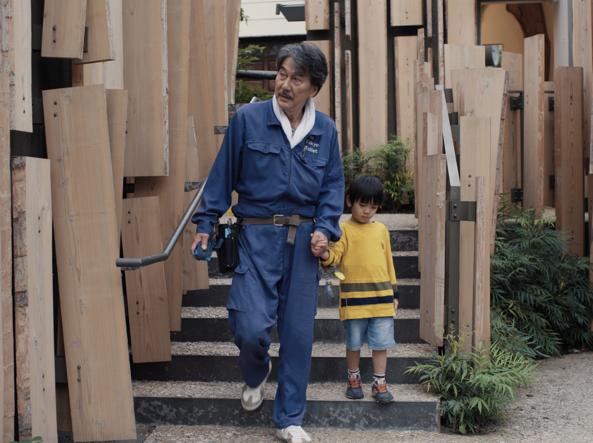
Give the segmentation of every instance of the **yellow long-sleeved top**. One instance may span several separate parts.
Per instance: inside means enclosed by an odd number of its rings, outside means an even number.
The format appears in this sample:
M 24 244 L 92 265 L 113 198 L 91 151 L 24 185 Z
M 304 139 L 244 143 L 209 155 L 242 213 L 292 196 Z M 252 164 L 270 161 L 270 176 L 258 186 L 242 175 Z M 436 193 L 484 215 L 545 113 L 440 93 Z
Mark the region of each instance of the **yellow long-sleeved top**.
M 394 315 L 394 295 L 393 286 L 397 281 L 391 251 L 389 233 L 386 227 L 380 222 L 374 222 L 362 224 L 351 219 L 341 224 L 342 235 L 339 241 L 330 245 L 329 256 L 327 260 L 322 260 L 322 265 L 327 266 L 340 265 L 340 270 L 346 276 L 340 286 L 340 316 L 342 320 L 379 317 L 389 317 Z

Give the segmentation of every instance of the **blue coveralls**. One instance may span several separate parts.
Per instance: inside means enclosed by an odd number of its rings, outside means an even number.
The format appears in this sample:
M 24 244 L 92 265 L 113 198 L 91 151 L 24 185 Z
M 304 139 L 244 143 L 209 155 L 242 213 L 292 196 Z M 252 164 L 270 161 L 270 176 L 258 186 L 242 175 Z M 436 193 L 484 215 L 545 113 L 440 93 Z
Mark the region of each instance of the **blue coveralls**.
M 270 331 L 276 323 L 280 341 L 277 391 L 274 406 L 273 419 L 278 429 L 301 424 L 305 409 L 307 384 L 309 378 L 318 287 L 318 260 L 310 251 L 311 234 L 316 230 L 324 233 L 329 240 L 336 241 L 340 238 L 339 218 L 343 211 L 344 179 L 335 124 L 325 114 L 317 112 L 314 126 L 304 140 L 292 149 L 273 110 L 272 100 L 242 106 L 232 120 L 209 176 L 200 207 L 192 219 L 198 232 L 211 234 L 215 223 L 231 204 L 231 191 L 236 190 L 240 198 L 232 210 L 236 217 L 269 218 L 276 214 L 301 216 L 314 218 L 314 222 L 305 222 L 298 227 L 294 246 L 286 243 L 288 227 L 269 225 L 244 225 L 239 234 L 240 263 L 235 272 L 228 300 L 229 324 L 240 352 L 239 365 L 247 386 L 256 387 L 262 382 L 268 370 L 269 360 Z

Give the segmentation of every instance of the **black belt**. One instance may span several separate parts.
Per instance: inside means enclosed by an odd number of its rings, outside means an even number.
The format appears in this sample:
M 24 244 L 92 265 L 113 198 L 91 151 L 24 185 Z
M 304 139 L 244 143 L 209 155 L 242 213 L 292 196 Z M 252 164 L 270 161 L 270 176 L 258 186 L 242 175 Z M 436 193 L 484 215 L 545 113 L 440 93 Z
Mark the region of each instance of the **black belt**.
M 289 226 L 287 238 L 287 243 L 294 244 L 296 235 L 296 229 L 301 223 L 308 222 L 312 222 L 314 218 L 308 217 L 304 217 L 297 214 L 288 216 L 278 214 L 268 218 L 255 218 L 247 217 L 238 219 L 238 224 L 250 224 L 261 225 L 270 224 L 276 226 Z

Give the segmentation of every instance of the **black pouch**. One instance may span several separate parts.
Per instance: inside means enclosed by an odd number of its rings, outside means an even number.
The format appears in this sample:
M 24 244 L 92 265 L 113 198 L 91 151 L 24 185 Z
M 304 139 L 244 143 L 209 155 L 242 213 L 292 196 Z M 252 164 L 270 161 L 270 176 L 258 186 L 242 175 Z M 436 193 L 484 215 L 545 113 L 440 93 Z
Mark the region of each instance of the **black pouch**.
M 239 241 L 238 237 L 240 225 L 229 222 L 228 223 L 218 225 L 217 238 L 217 252 L 219 268 L 219 273 L 226 273 L 231 272 L 239 265 Z

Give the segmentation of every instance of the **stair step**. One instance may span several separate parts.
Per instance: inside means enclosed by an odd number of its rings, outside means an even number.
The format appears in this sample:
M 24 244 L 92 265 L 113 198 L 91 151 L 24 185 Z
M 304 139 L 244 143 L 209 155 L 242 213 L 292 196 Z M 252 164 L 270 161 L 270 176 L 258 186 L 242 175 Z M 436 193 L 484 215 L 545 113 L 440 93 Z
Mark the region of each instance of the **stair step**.
M 228 327 L 228 311 L 223 307 L 183 307 L 181 331 L 171 333 L 172 341 L 232 341 L 232 336 Z M 343 342 L 344 337 L 343 327 L 339 318 L 338 310 L 334 308 L 318 308 L 314 328 L 314 341 Z M 396 317 L 395 338 L 397 343 L 423 343 L 419 336 L 419 310 L 413 310 L 399 309 Z M 272 341 L 278 341 L 276 331 L 272 330 Z
M 416 279 L 421 278 L 418 269 L 418 251 L 400 251 L 392 253 L 394 266 L 398 278 L 407 279 Z M 208 272 L 211 277 L 219 277 L 224 276 L 229 277 L 233 274 L 229 273 L 220 274 L 218 266 L 218 258 L 214 256 L 211 261 L 208 262 Z
M 183 296 L 183 306 L 192 307 L 225 306 L 232 279 L 230 278 L 211 278 L 209 289 L 205 289 L 190 291 Z M 418 309 L 420 304 L 420 283 L 419 279 L 398 279 L 398 288 L 400 292 L 400 309 Z M 333 288 L 337 297 L 331 298 L 326 296 L 325 291 L 325 281 L 323 278 L 320 283 L 318 305 L 320 307 L 337 307 L 338 303 L 338 288 Z M 336 280 L 332 283 L 337 287 L 338 281 Z
M 270 426 L 273 401 L 277 384 L 271 382 L 266 385 L 264 405 L 258 412 L 247 413 L 241 409 L 239 398 L 242 382 L 146 382 L 134 381 L 133 385 L 135 401 L 136 417 L 138 423 L 156 425 L 185 425 Z M 381 428 L 431 430 L 435 431 L 439 429 L 438 406 L 438 399 L 426 393 L 418 385 L 390 385 L 397 401 L 390 405 L 379 407 L 370 397 L 370 385 L 365 391 L 365 398 L 361 400 L 349 400 L 344 397 L 344 383 L 310 383 L 307 392 L 307 411 L 304 418 L 304 426 L 327 426 L 343 428 Z
M 168 362 L 134 364 L 132 368 L 132 377 L 137 380 L 206 381 L 242 381 L 237 358 L 239 354 L 238 348 L 232 342 L 172 342 L 172 360 Z M 426 344 L 398 344 L 388 351 L 387 380 L 391 383 L 403 384 L 418 383 L 418 377 L 404 372 L 417 362 L 425 364 L 434 354 L 434 348 Z M 318 342 L 313 344 L 313 353 L 310 382 L 343 381 L 347 370 L 344 345 L 337 345 L 333 343 Z M 372 365 L 371 352 L 365 346 L 361 352 L 362 357 L 360 367 L 363 380 L 370 381 L 372 377 Z M 278 358 L 279 344 L 274 342 L 269 349 L 274 368 Z M 276 370 L 272 371 L 271 380 L 276 380 Z

